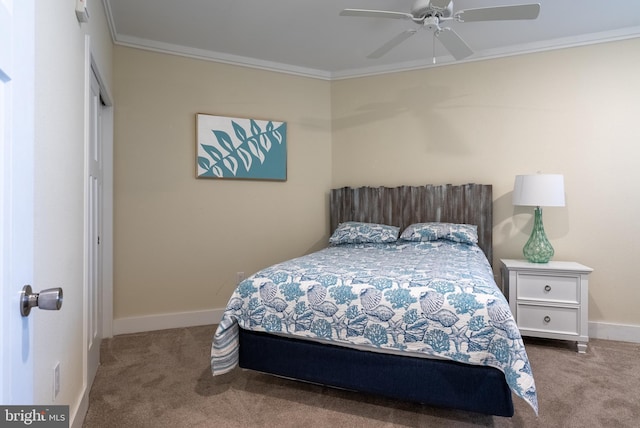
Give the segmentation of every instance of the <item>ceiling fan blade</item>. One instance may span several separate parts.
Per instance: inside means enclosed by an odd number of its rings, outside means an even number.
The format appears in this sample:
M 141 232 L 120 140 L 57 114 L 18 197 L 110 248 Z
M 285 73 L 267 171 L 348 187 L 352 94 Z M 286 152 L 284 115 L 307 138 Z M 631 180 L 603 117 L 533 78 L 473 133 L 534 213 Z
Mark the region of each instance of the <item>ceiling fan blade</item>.
M 534 4 L 529 4 L 491 7 L 463 10 L 456 13 L 454 17 L 463 22 L 488 21 L 505 20 L 518 20 L 535 19 L 538 17 L 540 10 L 540 6 L 539 2 Z
M 382 18 L 405 19 L 413 19 L 412 15 L 408 13 L 399 12 L 391 11 L 373 10 L 359 9 L 345 9 L 338 14 L 341 16 L 370 17 L 375 18 Z
M 418 31 L 411 28 L 411 30 L 407 30 L 397 35 L 370 54 L 366 58 L 374 59 L 379 58 L 404 41 L 413 35 Z
M 469 46 L 465 43 L 455 31 L 450 28 L 444 28 L 434 33 L 434 36 L 438 38 L 442 44 L 451 54 L 456 60 L 461 60 L 473 54 L 473 52 Z

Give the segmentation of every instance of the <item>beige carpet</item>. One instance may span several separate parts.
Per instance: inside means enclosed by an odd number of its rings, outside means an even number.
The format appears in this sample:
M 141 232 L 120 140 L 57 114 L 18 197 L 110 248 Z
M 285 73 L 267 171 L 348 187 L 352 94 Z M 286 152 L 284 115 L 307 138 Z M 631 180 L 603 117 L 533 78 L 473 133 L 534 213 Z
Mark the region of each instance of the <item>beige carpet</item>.
M 215 325 L 118 336 L 102 342 L 102 360 L 90 396 L 89 408 L 84 424 L 84 428 L 105 427 L 172 427 L 459 427 L 485 426 L 492 427 L 640 427 L 640 344 L 598 340 L 591 340 L 587 354 L 577 354 L 572 343 L 527 339 L 526 344 L 538 390 L 540 413 L 538 418 L 522 399 L 514 397 L 515 415 L 511 418 L 485 416 L 480 414 L 436 408 L 375 397 L 282 379 L 241 369 L 221 377 L 212 378 L 209 367 L 209 351 Z

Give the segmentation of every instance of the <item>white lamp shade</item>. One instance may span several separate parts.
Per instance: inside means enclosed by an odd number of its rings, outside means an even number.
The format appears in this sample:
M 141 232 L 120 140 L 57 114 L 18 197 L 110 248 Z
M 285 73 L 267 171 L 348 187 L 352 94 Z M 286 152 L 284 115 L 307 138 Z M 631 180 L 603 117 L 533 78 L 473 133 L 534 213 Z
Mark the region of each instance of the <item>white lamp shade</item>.
M 516 175 L 513 193 L 513 205 L 528 206 L 546 206 L 550 207 L 559 206 L 565 206 L 564 181 L 563 175 L 559 174 L 534 174 L 530 175 Z

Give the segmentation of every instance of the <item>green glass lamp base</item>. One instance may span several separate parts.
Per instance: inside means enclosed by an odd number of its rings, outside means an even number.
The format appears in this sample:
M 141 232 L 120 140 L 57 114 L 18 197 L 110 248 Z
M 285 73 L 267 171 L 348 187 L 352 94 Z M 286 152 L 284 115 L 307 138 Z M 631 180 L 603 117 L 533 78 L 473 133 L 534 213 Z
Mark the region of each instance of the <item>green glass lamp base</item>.
M 530 237 L 523 249 L 524 256 L 529 262 L 536 263 L 548 263 L 554 254 L 554 250 L 547 238 L 544 229 L 542 219 L 542 210 L 540 207 L 536 207 L 534 214 L 534 226 Z

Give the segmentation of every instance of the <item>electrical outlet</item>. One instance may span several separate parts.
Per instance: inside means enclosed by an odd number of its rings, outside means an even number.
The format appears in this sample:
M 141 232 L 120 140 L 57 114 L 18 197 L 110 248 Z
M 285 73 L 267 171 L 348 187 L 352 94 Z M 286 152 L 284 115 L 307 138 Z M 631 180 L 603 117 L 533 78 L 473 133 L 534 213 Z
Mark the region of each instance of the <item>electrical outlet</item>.
M 236 283 L 238 284 L 243 281 L 246 277 L 244 272 L 237 272 L 236 277 Z
M 57 362 L 53 370 L 53 400 L 55 401 L 60 391 L 60 364 L 61 363 Z

